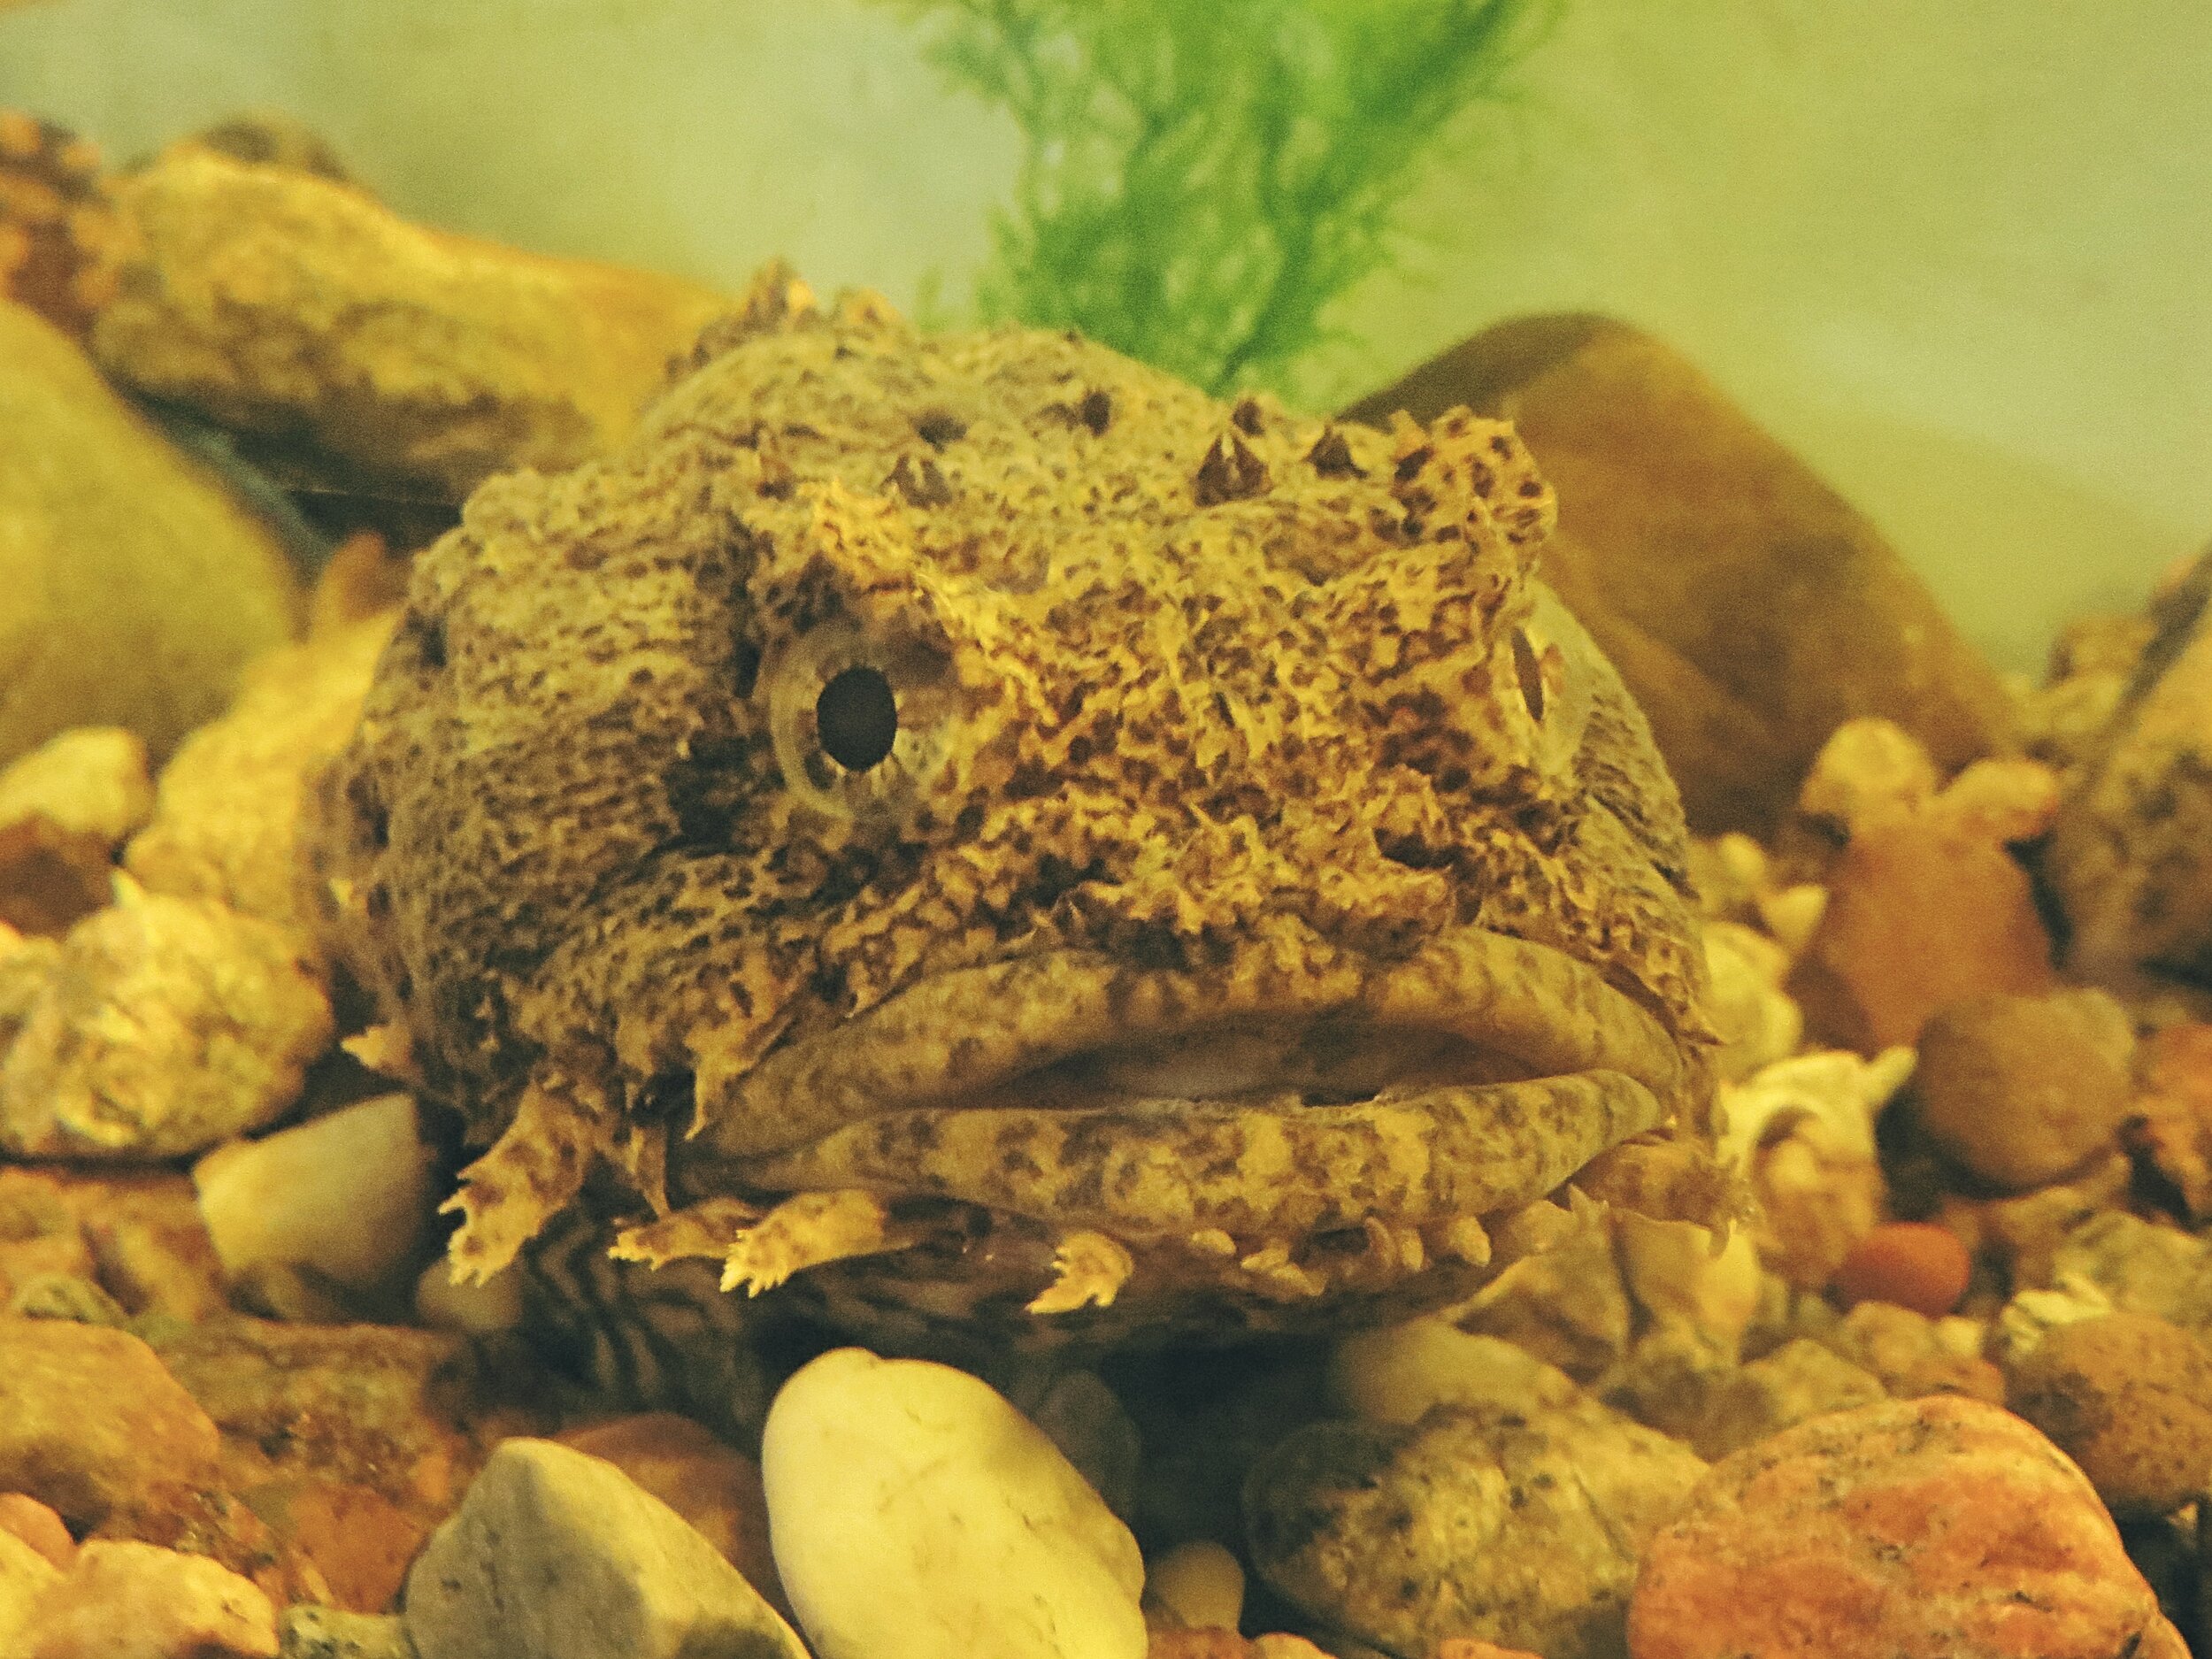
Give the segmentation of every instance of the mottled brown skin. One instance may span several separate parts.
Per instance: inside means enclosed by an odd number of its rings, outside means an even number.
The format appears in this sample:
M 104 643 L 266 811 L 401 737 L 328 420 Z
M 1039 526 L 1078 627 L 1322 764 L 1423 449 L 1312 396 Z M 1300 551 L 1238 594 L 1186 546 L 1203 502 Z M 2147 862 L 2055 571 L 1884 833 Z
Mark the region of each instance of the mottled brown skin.
M 827 316 L 772 280 L 668 391 L 621 455 L 560 476 L 495 479 L 417 566 L 405 616 L 326 800 L 325 872 L 346 952 L 380 998 L 426 1089 L 459 1107 L 488 1153 L 467 1171 L 455 1260 L 480 1273 L 500 1267 L 602 1170 L 631 1198 L 622 1253 L 649 1263 L 705 1256 L 755 1291 L 792 1275 L 837 1317 L 1087 1333 L 1366 1317 L 1464 1291 L 1488 1253 L 1479 1220 L 1540 1196 L 1632 1135 L 1702 1137 L 1709 1089 L 1678 804 L 1637 711 L 1575 623 L 1528 574 L 1554 503 L 1509 427 L 1459 412 L 1386 434 L 1290 418 L 1263 399 L 1230 406 L 1073 337 L 1018 330 L 926 338 L 865 299 Z

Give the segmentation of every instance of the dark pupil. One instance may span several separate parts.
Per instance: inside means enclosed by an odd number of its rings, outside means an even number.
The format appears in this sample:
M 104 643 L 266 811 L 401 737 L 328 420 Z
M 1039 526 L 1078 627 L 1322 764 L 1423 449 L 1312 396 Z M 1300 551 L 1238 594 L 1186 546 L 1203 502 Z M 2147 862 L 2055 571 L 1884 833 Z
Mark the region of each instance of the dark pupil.
M 1544 718 L 1546 704 L 1542 666 L 1534 649 L 1525 634 L 1517 630 L 1511 636 L 1511 644 L 1520 689 L 1531 717 L 1540 724 Z
M 863 772 L 876 765 L 890 754 L 897 731 L 897 705 L 891 686 L 880 671 L 856 665 L 840 672 L 823 687 L 816 705 L 817 736 L 825 753 L 849 772 Z

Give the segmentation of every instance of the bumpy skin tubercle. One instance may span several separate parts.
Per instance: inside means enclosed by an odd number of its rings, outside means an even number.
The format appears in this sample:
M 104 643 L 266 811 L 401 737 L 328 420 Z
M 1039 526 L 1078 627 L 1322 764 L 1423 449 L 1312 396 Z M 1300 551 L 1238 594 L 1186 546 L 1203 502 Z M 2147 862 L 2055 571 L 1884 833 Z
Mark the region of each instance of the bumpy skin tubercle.
M 457 530 L 424 554 L 357 740 L 323 790 L 322 871 L 340 942 L 403 1033 L 426 1088 L 459 1108 L 488 1154 L 467 1173 L 456 1257 L 489 1271 L 573 1201 L 594 1166 L 618 1173 L 637 1259 L 725 1258 L 735 1284 L 825 1302 L 838 1317 L 1092 1334 L 1369 1317 L 1461 1294 L 1480 1272 L 1481 1217 L 1539 1197 L 1630 1136 L 1703 1138 L 1710 1085 L 1678 805 L 1639 715 L 1581 630 L 1529 572 L 1554 503 L 1509 427 L 1459 412 L 1385 434 L 1294 419 L 1258 398 L 1231 406 L 1070 336 L 1021 330 L 922 338 L 873 302 L 818 315 L 788 288 L 703 349 L 620 456 L 555 478 L 518 473 L 480 488 Z

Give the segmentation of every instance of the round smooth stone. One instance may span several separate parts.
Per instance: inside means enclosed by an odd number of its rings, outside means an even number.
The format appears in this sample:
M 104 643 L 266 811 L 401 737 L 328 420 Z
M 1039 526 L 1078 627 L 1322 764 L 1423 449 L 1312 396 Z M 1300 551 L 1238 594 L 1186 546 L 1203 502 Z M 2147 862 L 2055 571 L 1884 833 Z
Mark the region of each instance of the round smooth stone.
M 1939 1396 L 1876 1403 L 1810 1418 L 1717 1463 L 1682 1509 L 1645 1548 L 1627 1625 L 1632 1659 L 2183 1659 L 2187 1650 L 2123 1547 L 2119 1532 L 2081 1471 L 2028 1423 L 1980 1400 Z
M 885 1360 L 856 1348 L 826 1353 L 796 1373 L 776 1397 L 764 1428 L 762 1459 L 773 1551 L 785 1589 L 818 1659 L 1144 1659 L 1148 1640 L 1140 1606 L 1144 1569 L 1135 1540 L 1044 1432 L 985 1383 L 964 1372 L 926 1361 Z

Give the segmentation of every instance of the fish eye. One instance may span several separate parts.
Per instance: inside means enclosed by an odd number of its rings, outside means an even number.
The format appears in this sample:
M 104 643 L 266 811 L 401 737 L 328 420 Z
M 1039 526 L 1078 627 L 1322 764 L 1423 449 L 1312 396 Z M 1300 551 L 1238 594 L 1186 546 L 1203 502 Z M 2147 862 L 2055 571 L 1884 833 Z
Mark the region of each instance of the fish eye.
M 823 685 L 815 703 L 817 740 L 825 753 L 849 772 L 866 772 L 890 756 L 899 730 L 897 701 L 887 675 L 872 666 L 855 665 L 837 672 Z

